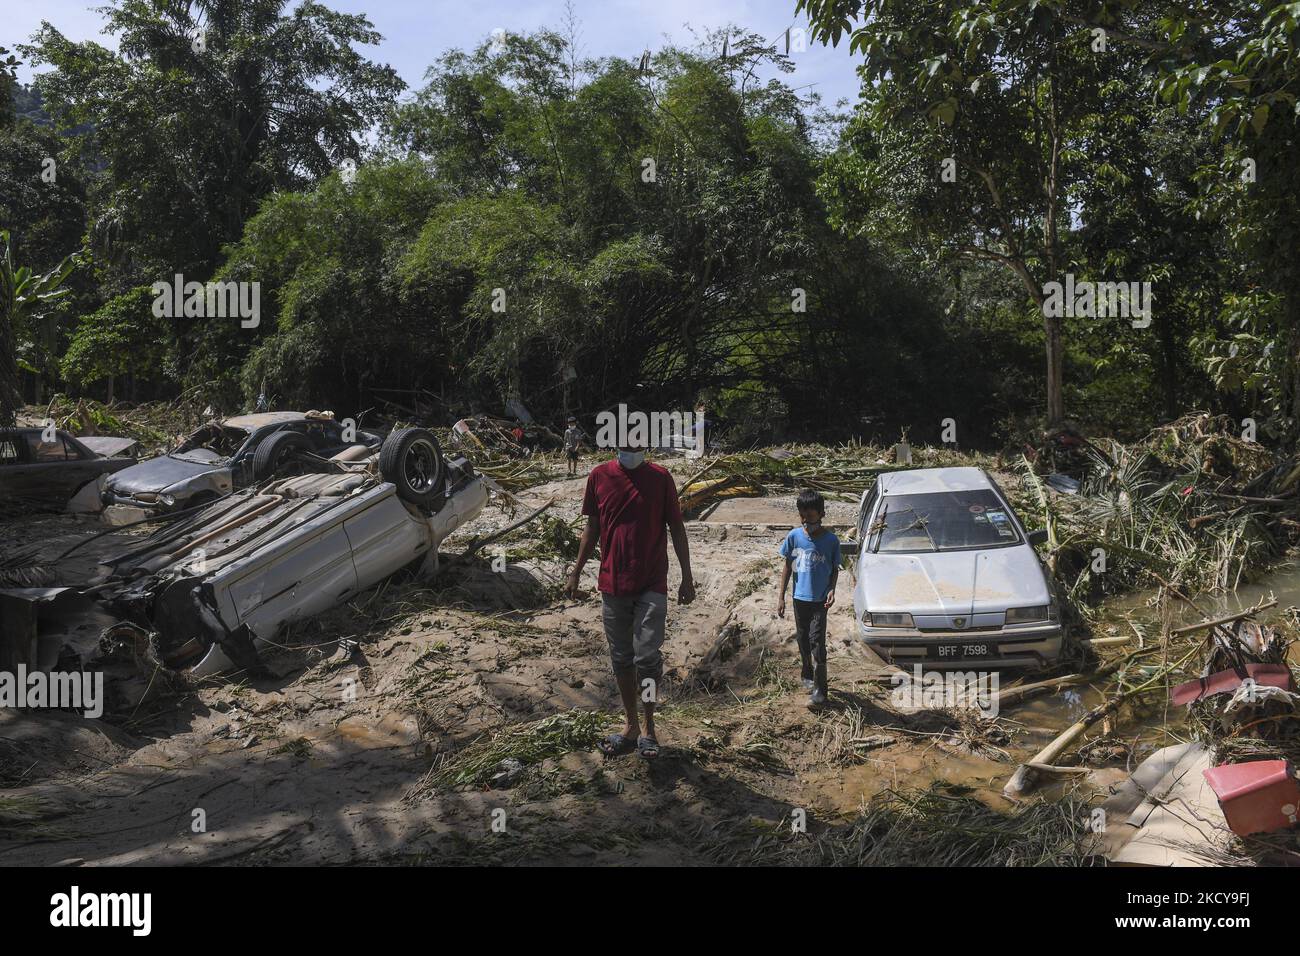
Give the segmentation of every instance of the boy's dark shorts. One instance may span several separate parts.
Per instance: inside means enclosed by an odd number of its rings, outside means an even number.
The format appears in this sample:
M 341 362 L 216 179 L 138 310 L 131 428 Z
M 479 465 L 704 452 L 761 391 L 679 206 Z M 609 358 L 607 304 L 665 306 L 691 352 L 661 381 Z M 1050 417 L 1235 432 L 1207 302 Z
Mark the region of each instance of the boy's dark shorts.
M 566 456 L 569 461 L 574 462 L 578 461 L 578 453 L 577 449 L 570 449 L 566 451 Z

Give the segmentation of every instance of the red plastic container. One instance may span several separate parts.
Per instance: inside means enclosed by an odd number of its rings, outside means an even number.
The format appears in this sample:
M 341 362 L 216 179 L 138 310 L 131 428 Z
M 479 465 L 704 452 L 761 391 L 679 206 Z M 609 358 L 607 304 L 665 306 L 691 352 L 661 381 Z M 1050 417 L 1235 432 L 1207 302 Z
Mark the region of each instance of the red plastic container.
M 1214 674 L 1176 686 L 1170 692 L 1171 700 L 1177 705 L 1189 704 L 1197 700 L 1222 693 L 1235 691 L 1243 683 L 1241 678 L 1234 670 L 1223 670 Z M 1272 664 L 1250 663 L 1245 666 L 1246 673 L 1259 684 L 1276 687 L 1291 691 L 1296 690 L 1290 669 L 1286 664 Z
M 1218 766 L 1203 771 L 1206 780 L 1215 793 L 1227 821 L 1234 833 L 1241 835 L 1285 829 L 1295 824 L 1300 803 L 1300 786 L 1286 760 L 1263 760 Z

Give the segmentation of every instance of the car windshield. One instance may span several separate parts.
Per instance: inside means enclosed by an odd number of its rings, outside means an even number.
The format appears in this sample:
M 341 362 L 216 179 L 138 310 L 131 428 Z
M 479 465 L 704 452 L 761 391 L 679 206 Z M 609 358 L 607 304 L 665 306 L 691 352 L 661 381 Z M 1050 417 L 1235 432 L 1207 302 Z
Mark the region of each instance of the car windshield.
M 210 461 L 212 456 L 200 451 L 206 449 L 221 458 L 228 458 L 234 455 L 248 439 L 250 433 L 245 429 L 212 422 L 199 428 L 193 433 L 172 452 L 172 456 L 194 461 Z
M 980 490 L 885 496 L 868 531 L 868 540 L 873 552 L 884 553 L 937 551 L 1008 546 L 1020 542 L 1020 536 L 1006 507 L 991 490 Z

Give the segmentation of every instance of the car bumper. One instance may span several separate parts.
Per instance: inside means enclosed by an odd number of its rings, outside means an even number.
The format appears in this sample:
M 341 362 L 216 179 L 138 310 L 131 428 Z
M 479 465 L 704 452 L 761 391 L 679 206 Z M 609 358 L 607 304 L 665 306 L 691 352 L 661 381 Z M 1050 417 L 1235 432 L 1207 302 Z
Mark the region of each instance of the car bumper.
M 148 499 L 136 497 L 132 494 L 107 490 L 100 496 L 105 507 L 117 505 L 135 508 L 150 513 L 162 513 L 174 509 L 176 505 L 168 506 L 153 497 Z
M 859 623 L 858 632 L 861 639 L 886 660 L 898 664 L 920 663 L 927 669 L 941 670 L 966 669 L 976 666 L 999 668 L 1045 668 L 1057 662 L 1061 654 L 1063 630 L 1059 623 L 988 631 L 921 632 L 890 628 L 871 628 Z

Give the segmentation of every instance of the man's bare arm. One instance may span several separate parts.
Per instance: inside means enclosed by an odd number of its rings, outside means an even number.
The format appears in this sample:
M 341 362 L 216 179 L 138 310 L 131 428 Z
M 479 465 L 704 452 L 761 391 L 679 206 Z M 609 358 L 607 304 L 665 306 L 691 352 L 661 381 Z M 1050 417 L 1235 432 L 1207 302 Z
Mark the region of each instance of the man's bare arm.
M 580 539 L 577 557 L 566 582 L 565 593 L 570 597 L 576 597 L 581 572 L 594 550 L 599 537 L 599 517 L 595 515 L 588 515 L 586 525 Z
M 680 516 L 669 522 L 670 533 L 675 551 L 682 573 L 682 582 L 679 588 L 679 603 L 688 604 L 695 598 L 695 587 L 691 570 L 688 539 L 684 523 Z

